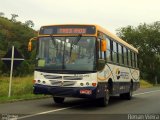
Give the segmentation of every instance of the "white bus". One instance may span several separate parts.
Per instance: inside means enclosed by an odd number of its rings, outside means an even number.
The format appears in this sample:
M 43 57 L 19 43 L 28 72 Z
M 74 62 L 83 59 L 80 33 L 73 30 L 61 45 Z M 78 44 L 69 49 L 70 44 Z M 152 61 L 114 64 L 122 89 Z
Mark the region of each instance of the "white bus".
M 32 48 L 32 40 L 36 40 L 37 44 L 37 54 L 36 58 L 37 62 L 34 74 L 34 94 L 39 94 L 52 95 L 55 103 L 63 103 L 66 97 L 74 97 L 83 98 L 98 99 L 100 105 L 105 106 L 108 104 L 109 98 L 112 95 L 116 95 L 118 94 L 122 97 L 126 99 L 132 99 L 132 92 L 139 88 L 139 70 L 137 64 L 137 58 L 138 50 L 131 45 L 127 43 L 121 39 L 112 34 L 103 28 L 97 25 L 66 24 L 67 25 L 54 25 L 42 26 L 39 32 L 38 37 L 30 39 L 28 48 L 30 52 Z

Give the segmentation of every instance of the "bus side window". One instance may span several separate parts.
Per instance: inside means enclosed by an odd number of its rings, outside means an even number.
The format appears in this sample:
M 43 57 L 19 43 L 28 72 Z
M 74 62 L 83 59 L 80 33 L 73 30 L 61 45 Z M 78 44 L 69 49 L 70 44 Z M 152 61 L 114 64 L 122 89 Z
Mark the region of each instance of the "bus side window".
M 128 57 L 129 67 L 131 67 L 131 54 L 129 49 L 128 51 Z
M 132 61 L 133 67 L 135 67 L 135 61 L 134 56 L 134 52 L 132 52 L 132 59 L 133 63 Z
M 122 64 L 122 48 L 120 44 L 118 44 L 118 50 L 119 60 L 119 64 Z
M 107 61 L 111 61 L 111 51 L 110 40 L 106 35 L 107 45 L 106 58 Z
M 124 65 L 127 65 L 127 54 L 126 47 L 123 47 L 123 51 L 124 61 Z
M 136 68 L 138 68 L 138 66 L 137 61 L 138 63 L 137 57 L 137 53 L 135 53 L 135 60 Z
M 110 60 L 113 61 L 113 42 L 110 38 Z
M 116 63 L 117 63 L 117 47 L 116 42 L 113 41 L 113 62 Z
M 127 63 L 127 67 L 129 65 L 129 61 L 128 54 L 128 49 L 126 47 L 126 53 Z
M 136 62 L 137 64 L 136 59 L 136 53 L 134 51 L 134 67 L 137 68 L 137 65 Z
M 102 59 L 101 49 L 100 40 L 98 37 L 98 43 L 97 41 L 98 45 L 98 53 L 99 57 L 97 58 Z
M 124 55 L 123 46 L 121 46 L 122 48 L 122 64 L 124 64 Z
M 118 43 L 116 43 L 117 53 L 117 63 L 119 63 L 119 54 Z
M 130 51 L 131 61 L 131 67 L 133 67 L 132 55 L 132 51 Z
M 106 59 L 106 51 L 101 51 L 101 39 L 99 37 L 98 41 L 98 45 L 99 51 L 98 49 L 99 53 L 98 51 L 99 55 L 99 59 Z

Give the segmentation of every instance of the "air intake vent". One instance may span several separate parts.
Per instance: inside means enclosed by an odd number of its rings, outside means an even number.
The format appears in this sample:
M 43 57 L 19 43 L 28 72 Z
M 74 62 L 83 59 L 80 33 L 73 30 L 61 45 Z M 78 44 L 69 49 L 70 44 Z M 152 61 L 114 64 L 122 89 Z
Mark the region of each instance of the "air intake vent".
M 64 76 L 64 78 L 63 76 L 64 80 L 82 80 L 82 77 L 70 76 Z
M 72 86 L 77 82 L 73 81 L 64 81 L 63 84 L 63 86 Z
M 62 81 L 52 80 L 50 80 L 50 82 L 52 85 L 53 86 L 62 86 Z
M 45 75 L 43 76 L 47 79 L 62 79 L 62 76 L 54 75 Z

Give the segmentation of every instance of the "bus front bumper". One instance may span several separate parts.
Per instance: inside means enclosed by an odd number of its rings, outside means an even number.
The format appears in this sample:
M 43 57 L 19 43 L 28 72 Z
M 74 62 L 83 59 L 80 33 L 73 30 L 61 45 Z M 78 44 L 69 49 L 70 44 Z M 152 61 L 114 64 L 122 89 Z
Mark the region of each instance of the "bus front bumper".
M 49 86 L 37 84 L 35 84 L 34 87 L 33 93 L 36 94 L 41 94 L 50 95 L 62 97 L 72 97 L 87 98 L 96 98 L 96 96 L 97 88 L 95 87 L 61 87 Z

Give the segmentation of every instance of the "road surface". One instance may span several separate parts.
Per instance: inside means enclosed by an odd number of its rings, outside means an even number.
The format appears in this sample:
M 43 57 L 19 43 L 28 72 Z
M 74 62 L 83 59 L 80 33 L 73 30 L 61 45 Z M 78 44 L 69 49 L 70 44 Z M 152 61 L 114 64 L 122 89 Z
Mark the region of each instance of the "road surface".
M 107 107 L 101 107 L 96 104 L 96 101 L 86 99 L 72 98 L 67 98 L 64 103 L 65 104 L 58 105 L 53 102 L 52 98 L 41 99 L 37 100 L 22 101 L 10 103 L 6 103 L 0 104 L 0 112 L 1 116 L 0 119 L 5 120 L 8 118 L 15 118 L 14 120 L 18 119 L 21 120 L 84 120 L 82 119 L 89 120 L 110 120 L 114 119 L 123 120 L 133 120 L 138 119 L 146 120 L 144 119 L 160 120 L 160 89 L 159 87 L 156 87 L 152 88 L 140 89 L 135 92 L 134 91 L 133 99 L 131 100 L 123 100 L 118 97 L 119 96 L 111 97 L 111 98 Z

